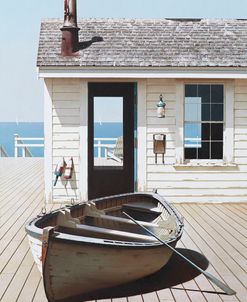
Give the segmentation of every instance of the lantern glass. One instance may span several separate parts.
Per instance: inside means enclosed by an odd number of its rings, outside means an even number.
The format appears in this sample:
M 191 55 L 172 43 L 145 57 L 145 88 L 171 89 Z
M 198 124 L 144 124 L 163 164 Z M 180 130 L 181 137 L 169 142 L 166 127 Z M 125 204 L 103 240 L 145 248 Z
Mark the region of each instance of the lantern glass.
M 160 98 L 160 99 L 158 103 L 157 104 L 157 116 L 158 118 L 162 118 L 165 117 L 165 108 L 166 104 L 163 100 L 163 97 L 161 93 Z

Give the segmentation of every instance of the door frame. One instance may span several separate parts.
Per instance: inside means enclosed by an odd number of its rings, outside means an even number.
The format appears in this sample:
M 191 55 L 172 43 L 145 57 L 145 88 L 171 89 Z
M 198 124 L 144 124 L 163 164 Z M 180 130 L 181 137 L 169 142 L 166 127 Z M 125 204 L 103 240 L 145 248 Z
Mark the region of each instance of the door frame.
M 100 82 L 94 83 L 88 82 L 88 93 L 89 97 L 88 102 L 88 191 L 89 199 L 104 197 L 110 195 L 125 193 L 130 193 L 135 191 L 135 142 L 135 116 L 136 82 L 114 82 L 104 83 Z M 94 97 L 123 97 L 122 106 L 123 110 L 123 167 L 113 166 L 95 166 L 94 161 L 94 105 L 95 107 Z
M 137 106 L 137 130 L 136 128 L 137 144 L 136 155 L 137 159 L 135 163 L 135 168 L 137 172 L 136 186 L 135 191 L 142 192 L 147 190 L 147 143 L 146 110 L 147 88 L 146 90 L 147 83 L 147 79 L 137 79 L 133 81 L 133 79 L 112 79 L 99 78 L 95 79 L 81 79 L 80 92 L 81 96 L 80 101 L 80 128 L 79 132 L 80 136 L 80 146 L 78 151 L 80 159 L 79 168 L 79 175 L 78 179 L 79 181 L 80 201 L 88 201 L 88 82 L 100 82 L 104 83 L 111 82 L 131 82 L 137 84 L 137 94 L 136 98 Z

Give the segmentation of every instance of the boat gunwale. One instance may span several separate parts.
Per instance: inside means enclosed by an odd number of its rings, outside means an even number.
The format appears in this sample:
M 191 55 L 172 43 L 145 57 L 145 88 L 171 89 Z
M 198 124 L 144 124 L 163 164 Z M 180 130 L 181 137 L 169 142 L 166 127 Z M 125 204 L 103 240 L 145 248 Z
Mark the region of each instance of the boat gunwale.
M 47 214 L 39 215 L 28 222 L 25 228 L 28 235 L 39 240 L 42 240 L 43 229 L 36 226 L 37 223 L 43 219 L 46 220 L 60 211 L 67 208 L 67 209 L 79 207 L 90 202 L 99 203 L 105 201 L 106 199 L 126 197 L 135 195 L 140 197 L 145 196 L 151 197 L 161 203 L 170 216 L 171 215 L 174 214 L 176 218 L 178 227 L 178 232 L 173 236 L 165 241 L 169 244 L 176 242 L 181 238 L 183 231 L 184 225 L 182 219 L 178 213 L 163 197 L 156 193 L 151 192 L 145 193 L 141 192 L 134 192 L 132 193 L 128 193 L 103 197 L 91 200 L 87 202 L 82 202 L 75 205 L 66 205 L 58 209 L 54 210 Z M 81 235 L 68 234 L 60 232 L 55 230 L 52 236 L 53 240 L 58 240 L 70 242 L 76 244 L 90 244 L 106 246 L 115 246 L 125 248 L 136 248 L 159 247 L 163 244 L 156 240 L 153 242 L 143 242 L 127 241 L 108 239 L 88 237 Z

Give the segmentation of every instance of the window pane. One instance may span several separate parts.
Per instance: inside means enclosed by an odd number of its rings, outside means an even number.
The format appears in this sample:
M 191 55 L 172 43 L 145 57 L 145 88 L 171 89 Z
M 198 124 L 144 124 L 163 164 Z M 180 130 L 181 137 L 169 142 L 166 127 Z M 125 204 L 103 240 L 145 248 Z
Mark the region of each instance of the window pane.
M 222 123 L 218 124 L 215 123 L 211 124 L 211 140 L 222 140 L 223 142 L 223 125 Z
M 197 149 L 195 148 L 185 148 L 185 153 L 184 155 L 185 159 L 196 159 L 197 157 Z
M 202 121 L 210 121 L 210 104 L 202 104 Z
M 212 142 L 211 145 L 211 159 L 222 159 L 223 157 L 223 142 Z
M 197 95 L 197 85 L 185 85 L 185 97 L 196 97 Z
M 223 104 L 212 104 L 211 107 L 211 121 L 223 121 Z
M 210 124 L 203 123 L 202 126 L 202 140 L 210 140 Z
M 200 121 L 201 119 L 201 106 L 198 104 L 186 104 L 185 107 L 185 121 Z
M 94 153 L 94 166 L 106 166 L 123 167 L 123 101 L 123 97 L 94 97 Z
M 210 85 L 198 85 L 198 96 L 202 98 L 202 103 L 210 103 Z
M 207 142 L 202 142 L 201 146 L 202 147 L 198 148 L 198 159 L 209 159 L 209 143 Z
M 224 92 L 223 85 L 211 85 L 211 103 L 223 103 L 224 97 Z
M 186 97 L 185 100 L 185 121 L 201 121 L 201 98 L 197 97 Z
M 185 124 L 184 137 L 184 144 L 185 148 L 194 148 L 201 145 L 201 124 L 199 123 L 187 123 Z

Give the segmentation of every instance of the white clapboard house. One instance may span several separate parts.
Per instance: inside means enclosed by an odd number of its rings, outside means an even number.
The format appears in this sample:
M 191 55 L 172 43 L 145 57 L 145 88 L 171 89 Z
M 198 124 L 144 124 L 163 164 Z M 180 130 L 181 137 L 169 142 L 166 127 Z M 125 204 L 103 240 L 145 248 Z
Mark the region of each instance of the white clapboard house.
M 141 191 L 150 191 L 156 188 L 170 202 L 247 202 L 247 20 L 168 19 L 155 20 L 135 19 L 81 19 L 77 23 L 75 1 L 65 1 L 65 20 L 47 20 L 42 22 L 37 63 L 39 76 L 44 82 L 45 126 L 45 188 L 47 202 L 79 200 L 126 192 Z M 67 163 L 72 156 L 74 163 L 74 169 L 71 180 L 65 180 L 62 176 L 54 187 L 54 169 L 63 157 Z M 164 117 L 159 117 L 160 109 L 157 105 L 160 100 L 160 94 L 166 104 Z M 166 154 L 154 154 L 157 150 Z

